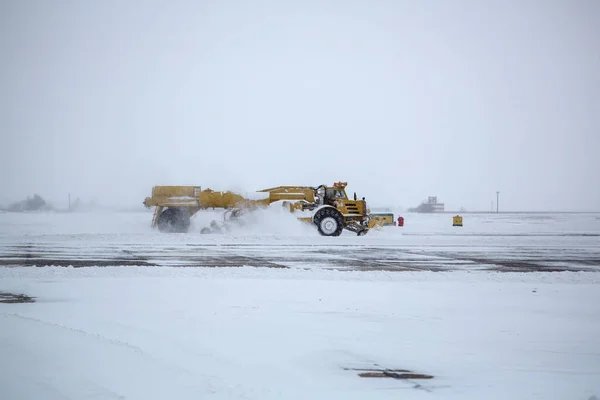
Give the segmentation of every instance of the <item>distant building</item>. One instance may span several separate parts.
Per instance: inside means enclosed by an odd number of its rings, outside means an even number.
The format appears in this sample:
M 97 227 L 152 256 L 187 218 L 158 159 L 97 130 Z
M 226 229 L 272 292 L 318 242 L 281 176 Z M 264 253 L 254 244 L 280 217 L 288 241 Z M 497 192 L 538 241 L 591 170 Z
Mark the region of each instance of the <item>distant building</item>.
M 437 196 L 429 196 L 427 202 L 421 203 L 418 207 L 409 209 L 409 211 L 413 212 L 426 213 L 431 213 L 444 212 L 444 203 L 438 203 Z

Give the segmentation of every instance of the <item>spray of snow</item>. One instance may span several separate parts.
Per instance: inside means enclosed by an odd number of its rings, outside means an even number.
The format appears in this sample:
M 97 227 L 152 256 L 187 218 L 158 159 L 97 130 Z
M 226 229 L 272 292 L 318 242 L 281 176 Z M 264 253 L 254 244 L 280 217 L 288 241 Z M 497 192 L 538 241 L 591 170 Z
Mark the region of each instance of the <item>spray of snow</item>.
M 211 235 L 228 236 L 237 236 L 235 237 L 257 235 L 262 236 L 266 235 L 273 236 L 314 236 L 318 234 L 314 225 L 305 223 L 298 220 L 299 217 L 306 217 L 306 215 L 299 213 L 292 213 L 285 207 L 280 204 L 272 204 L 269 206 L 252 210 L 247 210 L 237 219 L 230 219 L 231 214 L 229 210 L 217 209 L 202 210 L 193 216 L 190 228 L 190 234 L 205 233 L 202 231 L 207 228 L 212 227 Z
M 267 192 L 245 192 L 240 194 L 246 199 L 253 200 L 265 200 L 269 198 L 269 193 Z
M 216 233 L 222 235 L 245 236 L 249 235 L 300 236 L 314 236 L 318 234 L 314 225 L 305 223 L 298 220 L 298 215 L 289 212 L 286 208 L 279 206 L 271 206 L 246 212 L 240 217 L 239 221 L 228 221 L 224 227 L 225 218 L 226 214 L 223 210 L 219 211 L 201 211 L 195 218 L 192 229 L 198 232 L 204 228 L 211 226 L 211 223 L 216 225 L 222 227 L 222 231 Z
M 317 232 L 315 226 L 298 220 L 298 215 L 290 212 L 283 207 L 272 206 L 264 209 L 260 209 L 248 214 L 245 218 L 247 224 L 242 228 L 247 230 L 249 233 L 260 234 L 269 234 L 295 236 L 314 236 Z

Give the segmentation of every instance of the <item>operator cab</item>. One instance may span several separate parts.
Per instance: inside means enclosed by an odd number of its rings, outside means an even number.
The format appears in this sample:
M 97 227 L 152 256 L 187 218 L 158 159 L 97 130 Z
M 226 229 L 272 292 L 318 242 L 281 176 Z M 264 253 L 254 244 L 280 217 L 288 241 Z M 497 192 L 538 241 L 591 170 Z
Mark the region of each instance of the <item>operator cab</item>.
M 335 202 L 338 200 L 348 200 L 345 189 L 347 182 L 336 182 L 330 187 L 324 185 L 320 185 L 315 192 L 315 198 L 317 199 L 318 203 L 327 205 L 336 206 Z
M 326 191 L 326 197 L 333 200 L 340 199 L 347 199 L 346 195 L 344 190 L 333 188 L 328 188 Z
M 338 182 L 331 187 L 326 187 L 325 194 L 324 203 L 330 205 L 335 206 L 335 200 L 347 200 L 347 196 L 345 190 L 345 184 Z

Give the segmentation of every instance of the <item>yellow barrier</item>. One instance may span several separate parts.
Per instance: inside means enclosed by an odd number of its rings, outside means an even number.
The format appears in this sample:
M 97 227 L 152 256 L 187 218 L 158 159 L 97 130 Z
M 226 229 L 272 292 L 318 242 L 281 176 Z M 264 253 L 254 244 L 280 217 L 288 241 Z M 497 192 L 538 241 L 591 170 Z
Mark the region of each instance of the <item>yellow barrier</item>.
M 457 215 L 453 217 L 453 226 L 463 226 L 463 218 L 461 216 Z

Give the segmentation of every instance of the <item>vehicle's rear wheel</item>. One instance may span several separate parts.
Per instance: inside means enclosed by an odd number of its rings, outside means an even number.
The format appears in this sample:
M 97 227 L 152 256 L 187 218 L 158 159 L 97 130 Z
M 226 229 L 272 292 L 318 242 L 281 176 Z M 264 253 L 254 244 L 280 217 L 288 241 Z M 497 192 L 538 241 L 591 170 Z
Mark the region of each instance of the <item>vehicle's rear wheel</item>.
M 185 233 L 188 231 L 190 224 L 190 216 L 188 211 L 184 208 L 168 208 L 159 215 L 157 223 L 159 231 L 163 232 L 172 233 Z
M 314 214 L 313 220 L 320 234 L 324 236 L 339 236 L 342 232 L 344 228 L 344 218 L 342 214 L 336 209 L 331 207 L 326 207 L 319 209 L 315 215 Z

